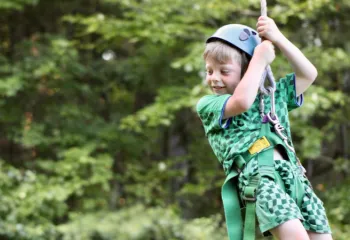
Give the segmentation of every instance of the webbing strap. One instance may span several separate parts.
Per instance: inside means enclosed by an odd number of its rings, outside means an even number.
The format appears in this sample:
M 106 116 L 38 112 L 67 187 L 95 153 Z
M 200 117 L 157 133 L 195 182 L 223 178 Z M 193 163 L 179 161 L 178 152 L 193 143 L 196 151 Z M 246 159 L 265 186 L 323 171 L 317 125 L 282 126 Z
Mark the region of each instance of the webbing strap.
M 244 240 L 251 240 L 255 239 L 255 215 L 256 205 L 254 200 L 254 202 L 248 201 L 246 204 L 246 214 L 244 230 Z
M 265 150 L 258 154 L 257 158 L 260 177 L 268 177 L 274 180 L 275 178 L 274 172 L 275 172 L 274 168 L 274 164 L 273 153 L 274 146 L 275 145 L 271 144 L 273 146 L 268 149 Z M 265 136 L 269 139 L 272 134 L 271 135 L 270 124 L 266 123 L 262 125 L 262 128 L 260 132 L 260 137 Z
M 275 178 L 274 164 L 273 155 L 273 144 L 272 146 L 259 153 L 257 153 L 257 157 L 259 173 L 257 176 L 252 176 L 249 182 L 248 186 L 245 187 L 243 195 L 243 200 L 245 200 L 246 206 L 246 210 L 244 230 L 244 240 L 254 240 L 255 238 L 256 205 L 256 194 L 257 188 L 262 177 L 268 177 L 274 180 Z M 268 123 L 263 125 L 259 137 L 268 136 L 272 134 Z
M 250 180 L 249 185 L 244 188 L 243 196 L 243 200 L 245 200 L 246 206 L 245 222 L 244 227 L 244 240 L 251 240 L 255 239 L 255 221 L 256 197 L 256 192 L 258 185 L 260 181 L 260 177 L 259 175 L 257 176 L 252 176 Z
M 232 168 L 229 174 L 228 174 L 222 187 L 222 198 L 228 234 L 230 240 L 241 240 L 243 235 L 242 231 L 243 227 L 241 212 L 237 186 L 237 180 L 238 172 Z

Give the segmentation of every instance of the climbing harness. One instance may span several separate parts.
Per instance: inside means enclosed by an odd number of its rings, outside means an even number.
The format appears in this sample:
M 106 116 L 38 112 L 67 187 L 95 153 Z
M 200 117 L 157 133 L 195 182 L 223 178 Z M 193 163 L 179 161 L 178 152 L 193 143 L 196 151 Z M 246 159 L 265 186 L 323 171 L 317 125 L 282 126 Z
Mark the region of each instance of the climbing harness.
M 298 161 L 294 161 L 295 157 L 295 152 L 292 151 L 287 147 L 285 139 L 278 135 L 276 130 L 274 131 L 271 130 L 271 123 L 267 114 L 263 120 L 262 127 L 258 138 L 246 152 L 240 155 L 235 156 L 232 167 L 226 178 L 222 188 L 222 196 L 228 233 L 230 240 L 255 240 L 256 200 L 256 194 L 259 183 L 262 178 L 268 178 L 274 181 L 284 190 L 284 184 L 279 174 L 275 171 L 273 153 L 275 146 L 280 145 L 285 146 L 288 157 L 294 166 L 301 166 Z M 247 186 L 242 189 L 242 201 L 245 206 L 245 219 L 243 225 L 241 211 L 241 202 L 239 201 L 238 176 L 247 163 L 253 158 L 257 158 L 258 168 L 258 174 L 251 177 Z M 296 190 L 291 197 L 295 199 L 296 203 L 300 206 L 304 192 L 298 183 L 295 187 Z M 281 134 L 284 138 L 285 134 L 281 133 Z

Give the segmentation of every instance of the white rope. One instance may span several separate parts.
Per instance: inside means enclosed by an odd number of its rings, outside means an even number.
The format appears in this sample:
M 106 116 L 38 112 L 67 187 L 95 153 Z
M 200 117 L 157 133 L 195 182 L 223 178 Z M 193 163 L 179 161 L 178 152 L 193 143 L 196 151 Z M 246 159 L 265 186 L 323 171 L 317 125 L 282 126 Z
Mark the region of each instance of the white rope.
M 269 66 L 267 66 L 264 74 L 263 75 L 261 79 L 260 86 L 260 90 L 264 95 L 268 95 L 272 93 L 267 91 L 264 86 L 265 84 L 265 82 L 266 76 L 269 81 L 270 85 L 274 91 L 275 89 L 275 79 L 271 70 L 271 67 Z M 267 16 L 267 5 L 266 0 L 261 0 L 261 16 Z
M 271 95 L 271 104 L 272 110 L 271 108 L 272 117 L 274 117 L 275 113 L 274 111 L 275 107 L 274 94 L 273 94 L 276 88 L 275 83 L 275 79 L 272 72 L 270 65 L 269 64 L 266 68 L 264 73 L 260 81 L 260 87 L 259 87 L 261 94 L 266 95 Z M 261 0 L 261 16 L 267 16 L 267 5 L 266 0 Z M 269 85 L 266 90 L 265 86 L 265 82 L 267 78 Z M 265 109 L 261 109 L 262 114 L 264 110 Z M 263 108 L 263 103 L 262 106 Z
M 267 16 L 267 5 L 266 0 L 261 0 L 261 16 Z

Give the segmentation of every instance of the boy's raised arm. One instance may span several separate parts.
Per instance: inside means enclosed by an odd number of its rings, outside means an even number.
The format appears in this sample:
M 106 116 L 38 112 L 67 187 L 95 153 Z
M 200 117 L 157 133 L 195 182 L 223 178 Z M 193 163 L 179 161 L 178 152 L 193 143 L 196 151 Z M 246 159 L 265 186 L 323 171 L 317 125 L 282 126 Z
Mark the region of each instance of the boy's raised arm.
M 317 76 L 317 70 L 313 64 L 308 60 L 302 52 L 281 33 L 274 21 L 274 20 L 268 17 L 261 16 L 258 20 L 257 27 L 258 32 L 260 37 L 270 40 L 274 45 L 278 47 L 291 65 L 296 76 L 296 92 L 298 96 L 304 92 L 313 82 Z
M 232 96 L 228 101 L 225 108 L 224 118 L 228 118 L 233 116 L 238 115 L 246 111 L 251 107 L 254 102 L 257 95 L 261 78 L 265 70 L 266 66 L 270 64 L 275 58 L 274 47 L 270 41 L 264 41 L 256 47 L 252 58 L 250 62 L 247 70 L 242 79 L 237 86 Z

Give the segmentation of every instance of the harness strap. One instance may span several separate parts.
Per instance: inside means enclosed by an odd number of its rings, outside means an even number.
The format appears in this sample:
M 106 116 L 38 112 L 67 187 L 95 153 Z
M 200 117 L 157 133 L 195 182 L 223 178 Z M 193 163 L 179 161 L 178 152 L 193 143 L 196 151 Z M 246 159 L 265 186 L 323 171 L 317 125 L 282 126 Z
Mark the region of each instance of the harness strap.
M 246 205 L 245 221 L 244 228 L 244 240 L 254 240 L 255 238 L 256 216 L 255 218 L 256 212 L 256 191 L 260 181 L 260 177 L 259 175 L 251 178 L 248 186 L 245 187 L 243 195 L 243 200 L 245 201 Z
M 250 180 L 248 185 L 244 188 L 243 195 L 243 199 L 246 204 L 246 209 L 244 231 L 244 240 L 255 240 L 256 204 L 256 194 L 257 188 L 260 182 L 261 178 L 266 177 L 270 178 L 275 181 L 275 175 L 273 155 L 273 147 L 267 140 L 265 136 L 271 135 L 270 132 L 269 124 L 265 123 L 262 127 L 260 134 L 260 140 L 257 141 L 259 145 L 254 144 L 255 147 L 259 152 L 256 153 L 258 163 L 258 167 L 259 171 L 257 176 L 252 176 Z M 251 147 L 249 153 L 253 153 L 254 151 Z
M 243 226 L 239 199 L 237 185 L 237 177 L 240 172 L 235 169 L 231 167 L 230 173 L 228 174 L 222 187 L 222 191 L 221 191 L 227 229 L 228 235 L 230 240 L 242 240 L 242 232 Z M 243 158 L 239 155 L 234 159 L 234 163 L 238 162 L 239 163 L 244 164 L 238 169 L 242 169 L 245 162 Z

